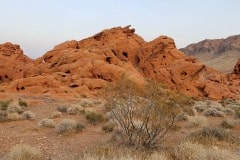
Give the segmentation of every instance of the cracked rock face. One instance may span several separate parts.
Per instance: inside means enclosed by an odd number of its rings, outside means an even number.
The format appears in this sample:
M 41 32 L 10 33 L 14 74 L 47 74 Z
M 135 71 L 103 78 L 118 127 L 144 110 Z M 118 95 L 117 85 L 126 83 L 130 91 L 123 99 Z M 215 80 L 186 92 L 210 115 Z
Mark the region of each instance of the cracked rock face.
M 179 91 L 187 95 L 198 97 L 207 97 L 215 99 L 220 99 L 234 96 L 237 92 L 229 89 L 228 86 L 229 81 L 225 75 L 216 71 L 197 61 L 195 58 L 184 55 L 181 51 L 177 50 L 173 39 L 166 36 L 161 36 L 149 42 L 145 42 L 141 37 L 134 33 L 136 29 L 132 29 L 128 26 L 123 28 L 119 27 L 104 30 L 96 35 L 80 41 L 67 41 L 54 47 L 54 49 L 48 52 L 38 59 L 34 60 L 27 59 L 24 63 L 30 65 L 26 70 L 25 76 L 16 78 L 8 85 L 8 89 L 12 91 L 23 92 L 28 92 L 43 93 L 52 92 L 56 94 L 67 92 L 93 92 L 98 90 L 108 83 L 117 81 L 124 75 L 141 85 L 145 78 L 152 78 L 159 82 L 167 85 L 171 88 Z M 9 54 L 8 49 L 6 49 L 0 53 Z

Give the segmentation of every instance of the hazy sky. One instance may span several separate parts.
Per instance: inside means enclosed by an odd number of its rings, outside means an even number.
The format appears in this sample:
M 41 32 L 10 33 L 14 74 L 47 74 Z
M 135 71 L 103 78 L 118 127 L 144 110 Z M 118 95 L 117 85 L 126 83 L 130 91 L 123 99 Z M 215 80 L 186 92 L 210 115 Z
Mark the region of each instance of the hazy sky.
M 161 35 L 168 35 L 174 39 L 178 48 L 183 47 L 191 43 L 197 42 L 204 39 L 223 38 L 231 35 L 240 34 L 240 0 L 0 0 L 0 43 L 9 42 L 19 44 L 26 54 L 32 58 L 38 57 L 42 55 L 47 51 L 52 49 L 54 45 L 56 45 L 67 40 L 80 40 L 101 31 L 102 29 L 118 26 L 125 26 L 130 24 L 136 29 L 136 33 L 143 37 L 147 42 Z

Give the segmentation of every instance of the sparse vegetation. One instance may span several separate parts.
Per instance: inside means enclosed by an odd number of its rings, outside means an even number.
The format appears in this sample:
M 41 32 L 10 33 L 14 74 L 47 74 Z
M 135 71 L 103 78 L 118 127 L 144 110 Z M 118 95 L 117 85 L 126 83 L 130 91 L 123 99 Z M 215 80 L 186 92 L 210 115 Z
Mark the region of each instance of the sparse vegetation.
M 72 115 L 75 115 L 81 113 L 85 113 L 85 111 L 83 107 L 79 105 L 73 105 L 69 108 L 68 108 L 67 112 Z
M 51 116 L 51 118 L 58 118 L 62 116 L 62 112 L 56 111 L 54 111 Z
M 104 119 L 104 117 L 102 116 L 103 115 L 95 112 L 88 112 L 90 113 L 86 113 L 86 119 L 91 123 L 94 125 L 96 125 L 98 123 L 102 122 Z
M 202 116 L 188 116 L 187 120 L 188 118 L 187 127 L 190 128 L 198 128 L 203 127 L 208 125 L 208 122 L 206 117 Z
M 7 101 L 0 101 L 0 110 L 4 111 L 7 110 L 11 101 L 9 100 L 5 100 Z
M 226 150 L 222 150 L 217 148 L 207 147 L 200 144 L 194 143 L 188 141 L 180 144 L 175 148 L 174 157 L 174 159 L 179 160 L 230 160 L 228 159 L 234 160 L 238 160 L 240 157 L 237 155 L 231 152 Z
M 14 121 L 21 120 L 22 119 L 21 115 L 20 115 L 17 113 L 8 113 L 7 118 L 9 121 Z
M 231 129 L 237 126 L 238 125 L 240 125 L 240 120 L 230 119 L 224 119 L 220 125 L 222 127 L 227 129 Z
M 168 91 L 159 84 L 155 82 L 149 82 L 144 88 L 140 88 L 135 84 L 128 80 L 123 78 L 119 83 L 114 86 L 110 89 L 112 91 L 110 96 L 107 106 L 111 111 L 111 118 L 117 127 L 115 134 L 118 134 L 117 137 L 121 137 L 122 142 L 126 144 L 142 147 L 146 147 L 149 148 L 157 146 L 171 130 L 175 123 L 176 117 L 184 112 L 188 112 L 193 104 L 191 100 L 183 95 Z
M 114 125 L 111 123 L 107 123 L 101 128 L 107 133 L 109 133 L 113 131 L 114 129 Z
M 69 119 L 66 119 L 62 120 L 58 126 L 56 128 L 58 133 L 62 134 L 63 133 L 79 132 L 81 132 L 85 127 L 81 124 L 76 122 L 76 121 Z
M 26 111 L 22 113 L 22 119 L 29 120 L 34 120 L 35 118 L 35 114 L 33 112 L 29 111 Z
M 225 114 L 223 114 L 225 113 L 220 110 L 216 108 L 209 108 L 202 113 L 206 116 L 220 117 L 224 117 Z
M 63 106 L 61 107 L 57 107 L 57 111 L 64 113 L 68 112 L 67 111 L 67 107 Z
M 196 132 L 190 134 L 189 139 L 195 142 L 200 143 L 206 145 L 211 145 L 215 143 L 213 142 L 220 141 L 224 141 L 230 143 L 238 143 L 240 142 L 238 137 L 234 136 L 231 132 L 223 128 L 217 127 L 204 127 L 204 128 Z
M 41 127 L 54 128 L 55 126 L 55 122 L 51 119 L 46 118 L 42 119 L 39 123 L 40 128 Z
M 80 105 L 83 107 L 92 107 L 94 104 L 94 102 L 86 98 L 84 98 L 80 101 Z
M 18 105 L 21 107 L 27 107 L 27 105 L 28 107 L 27 102 L 23 101 L 20 97 L 18 100 Z
M 43 158 L 42 154 L 39 150 L 34 147 L 32 147 L 28 145 L 17 145 L 11 149 L 9 155 L 9 160 L 43 160 Z
M 0 122 L 6 122 L 8 120 L 7 116 L 7 112 L 3 111 L 0 111 Z

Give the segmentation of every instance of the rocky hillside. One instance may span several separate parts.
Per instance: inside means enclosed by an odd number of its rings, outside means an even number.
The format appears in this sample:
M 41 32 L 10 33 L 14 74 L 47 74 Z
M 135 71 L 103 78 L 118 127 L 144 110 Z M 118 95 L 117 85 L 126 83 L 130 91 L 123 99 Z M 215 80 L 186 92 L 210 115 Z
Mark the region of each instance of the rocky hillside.
M 15 72 L 9 73 L 8 77 L 14 77 L 10 83 L 8 80 L 2 79 L 4 83 L 0 86 L 7 91 L 23 93 L 27 92 L 32 93 L 45 93 L 64 94 L 75 93 L 79 94 L 96 93 L 105 85 L 110 82 L 114 82 L 118 80 L 124 75 L 141 85 L 145 78 L 151 78 L 165 84 L 171 88 L 179 91 L 187 95 L 198 97 L 207 97 L 215 99 L 221 99 L 227 97 L 234 97 L 240 93 L 239 80 L 234 72 L 231 77 L 234 83 L 230 83 L 230 78 L 221 73 L 216 71 L 197 61 L 195 58 L 187 56 L 182 52 L 177 50 L 173 39 L 166 36 L 161 36 L 149 42 L 145 42 L 141 37 L 134 33 L 136 31 L 128 26 L 123 28 L 119 27 L 105 30 L 89 38 L 78 41 L 67 41 L 54 47 L 53 49 L 34 61 L 27 59 L 24 63 L 26 67 L 21 69 L 22 66 L 16 63 L 16 67 L 24 71 L 24 76 L 15 77 Z M 9 51 L 5 50 L 4 52 L 0 52 L 1 56 L 5 56 L 5 61 L 14 62 L 11 58 L 4 55 Z M 8 65 L 3 63 L 1 71 L 7 71 Z M 10 49 L 15 45 L 11 45 Z
M 240 57 L 240 35 L 234 35 L 236 36 L 231 36 L 225 39 L 206 40 L 193 44 L 188 45 L 186 48 L 179 49 L 188 55 L 191 55 L 195 57 L 200 61 L 205 64 L 217 70 L 225 73 L 229 73 L 232 72 L 233 68 L 237 61 Z

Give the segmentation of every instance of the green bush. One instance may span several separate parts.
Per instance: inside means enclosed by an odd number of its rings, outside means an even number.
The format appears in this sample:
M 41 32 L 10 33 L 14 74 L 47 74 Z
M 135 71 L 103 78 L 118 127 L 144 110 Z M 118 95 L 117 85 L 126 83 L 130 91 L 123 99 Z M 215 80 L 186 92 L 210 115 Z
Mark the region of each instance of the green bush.
M 91 123 L 94 125 L 96 125 L 98 123 L 103 121 L 104 119 L 102 115 L 95 112 L 91 112 L 86 114 L 86 119 Z
M 8 108 L 11 101 L 9 100 L 5 100 L 7 101 L 0 101 L 0 110 L 4 110 L 3 111 L 7 110 L 7 108 Z
M 27 102 L 24 101 L 20 98 L 18 101 L 18 105 L 22 107 L 27 107 L 27 105 L 28 107 Z
M 112 124 L 108 123 L 106 124 L 101 128 L 107 133 L 109 133 L 113 131 L 114 129 L 114 125 Z

